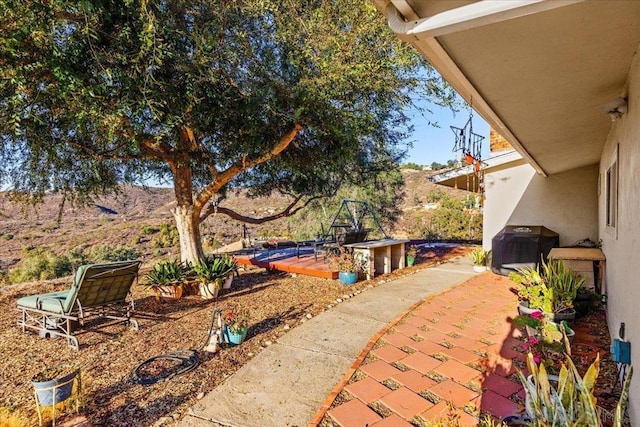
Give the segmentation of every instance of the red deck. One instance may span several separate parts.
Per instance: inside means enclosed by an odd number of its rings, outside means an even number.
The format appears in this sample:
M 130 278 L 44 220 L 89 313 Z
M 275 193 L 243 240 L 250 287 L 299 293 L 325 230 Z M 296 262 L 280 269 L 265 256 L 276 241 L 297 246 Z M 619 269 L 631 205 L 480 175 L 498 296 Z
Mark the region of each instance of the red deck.
M 299 258 L 296 254 L 296 248 L 286 248 L 267 251 L 265 250 L 247 254 L 235 254 L 234 257 L 240 265 L 252 265 L 264 268 L 293 273 L 331 279 L 337 279 L 338 275 L 338 271 L 332 271 L 329 266 L 325 261 L 324 255 L 318 255 L 317 260 L 314 260 L 313 250 L 309 248 L 301 248 Z

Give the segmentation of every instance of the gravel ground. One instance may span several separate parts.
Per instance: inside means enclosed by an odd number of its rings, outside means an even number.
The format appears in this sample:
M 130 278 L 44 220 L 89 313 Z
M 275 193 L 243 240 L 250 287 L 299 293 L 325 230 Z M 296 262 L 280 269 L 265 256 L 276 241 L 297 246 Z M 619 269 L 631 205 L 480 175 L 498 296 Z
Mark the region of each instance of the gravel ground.
M 26 424 L 38 425 L 34 397 L 30 379 L 45 368 L 68 362 L 82 368 L 81 412 L 95 426 L 147 426 L 155 424 L 172 424 L 171 420 L 179 419 L 192 404 L 231 375 L 260 351 L 309 317 L 317 315 L 347 292 L 352 293 L 439 262 L 468 252 L 467 248 L 438 248 L 420 253 L 416 265 L 370 281 L 361 281 L 347 288 L 335 281 L 299 275 L 295 277 L 284 273 L 267 273 L 262 269 L 246 270 L 235 280 L 232 289 L 222 292 L 216 301 L 202 300 L 195 296 L 183 297 L 180 301 L 157 302 L 150 291 L 139 285 L 134 287 L 136 314 L 141 329 L 137 332 L 126 329 L 122 324 L 89 330 L 78 335 L 81 346 L 79 353 L 71 350 L 63 339 L 42 339 L 35 333 L 23 333 L 16 325 L 15 299 L 26 295 L 68 289 L 68 281 L 58 281 L 0 288 L 0 421 L 3 413 L 13 412 Z M 177 350 L 198 348 L 207 335 L 211 314 L 215 306 L 225 311 L 247 309 L 250 315 L 250 326 L 246 340 L 242 345 L 222 349 L 214 355 L 200 353 L 201 364 L 194 370 L 161 383 L 146 387 L 132 383 L 129 378 L 136 367 L 149 358 Z M 64 416 L 71 417 L 68 410 Z

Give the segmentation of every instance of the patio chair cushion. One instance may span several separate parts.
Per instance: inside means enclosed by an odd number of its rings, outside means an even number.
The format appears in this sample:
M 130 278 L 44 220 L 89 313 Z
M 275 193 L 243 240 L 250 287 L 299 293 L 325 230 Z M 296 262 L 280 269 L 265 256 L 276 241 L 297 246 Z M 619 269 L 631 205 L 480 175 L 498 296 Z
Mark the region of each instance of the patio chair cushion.
M 16 301 L 19 307 L 25 307 L 40 310 L 42 310 L 53 313 L 65 313 L 65 301 L 66 301 L 71 290 L 62 291 L 33 295 L 20 298 Z

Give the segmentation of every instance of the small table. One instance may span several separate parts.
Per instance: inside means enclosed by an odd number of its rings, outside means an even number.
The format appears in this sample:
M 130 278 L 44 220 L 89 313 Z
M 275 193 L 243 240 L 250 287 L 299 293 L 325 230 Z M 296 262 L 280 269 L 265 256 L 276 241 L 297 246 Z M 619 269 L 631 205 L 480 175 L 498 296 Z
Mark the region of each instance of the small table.
M 405 243 L 410 241 L 407 239 L 382 239 L 384 240 L 367 241 L 342 245 L 345 247 L 352 248 L 355 253 L 361 253 L 365 259 L 367 267 L 366 272 L 368 281 L 377 274 L 386 274 L 405 267 Z
M 606 258 L 600 248 L 552 248 L 549 254 L 549 258 L 558 260 L 562 260 L 566 267 L 587 278 L 587 285 L 594 285 L 595 290 L 600 293 L 606 294 L 605 275 Z M 597 281 L 594 282 L 593 262 L 598 262 L 598 274 Z

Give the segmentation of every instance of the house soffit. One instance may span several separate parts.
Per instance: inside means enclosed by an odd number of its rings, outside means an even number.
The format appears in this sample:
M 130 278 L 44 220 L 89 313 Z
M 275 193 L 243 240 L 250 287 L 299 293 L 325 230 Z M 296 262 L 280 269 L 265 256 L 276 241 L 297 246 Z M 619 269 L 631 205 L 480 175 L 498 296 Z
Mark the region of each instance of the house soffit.
M 467 100 L 480 107 L 477 111 L 532 163 L 539 165 L 539 171 L 553 174 L 599 162 L 600 154 L 611 125 L 610 117 L 602 111 L 603 106 L 614 98 L 626 95 L 626 82 L 631 62 L 640 43 L 640 1 L 584 1 L 505 20 L 501 20 L 424 40 L 418 35 L 408 38 L 419 50 Z M 393 0 L 397 4 L 412 8 L 418 19 L 472 3 L 467 1 L 409 1 Z M 458 69 L 441 69 L 443 63 L 440 49 Z M 437 49 L 431 49 L 435 42 Z

